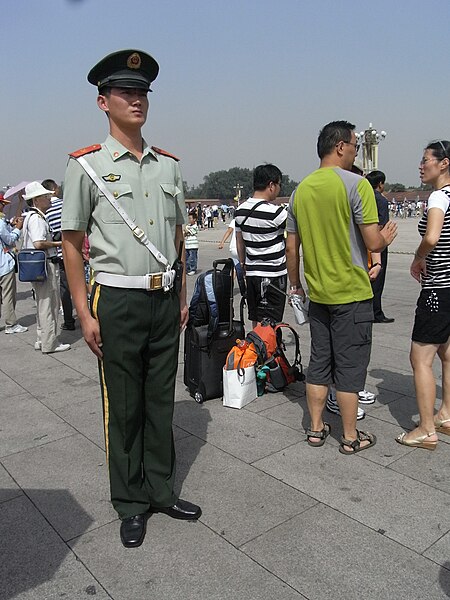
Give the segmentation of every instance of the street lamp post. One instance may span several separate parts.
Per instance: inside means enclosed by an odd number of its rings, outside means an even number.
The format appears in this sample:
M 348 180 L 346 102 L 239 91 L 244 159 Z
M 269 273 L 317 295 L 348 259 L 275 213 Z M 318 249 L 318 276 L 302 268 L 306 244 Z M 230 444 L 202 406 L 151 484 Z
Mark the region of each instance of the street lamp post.
M 232 187 L 236 192 L 236 196 L 235 194 L 234 200 L 237 201 L 238 207 L 241 199 L 241 191 L 243 188 L 243 186 L 239 184 L 236 185 Z
M 385 131 L 378 132 L 370 122 L 369 127 L 364 131 L 360 132 L 357 136 L 358 141 L 362 143 L 363 151 L 363 170 L 365 174 L 378 169 L 378 148 L 379 142 L 385 138 L 387 134 Z

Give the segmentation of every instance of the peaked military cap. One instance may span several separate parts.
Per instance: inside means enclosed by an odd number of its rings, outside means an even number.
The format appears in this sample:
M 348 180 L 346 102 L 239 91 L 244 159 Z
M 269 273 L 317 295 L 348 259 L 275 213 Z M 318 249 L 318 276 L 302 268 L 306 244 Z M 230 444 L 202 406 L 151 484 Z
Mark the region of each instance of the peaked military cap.
M 151 82 L 155 80 L 159 71 L 159 66 L 155 59 L 147 53 L 138 50 L 130 49 L 128 50 L 121 50 L 108 55 L 96 64 L 90 71 L 87 78 L 90 83 L 96 86 L 100 89 L 107 86 L 111 87 L 132 88 L 144 89 L 150 91 Z

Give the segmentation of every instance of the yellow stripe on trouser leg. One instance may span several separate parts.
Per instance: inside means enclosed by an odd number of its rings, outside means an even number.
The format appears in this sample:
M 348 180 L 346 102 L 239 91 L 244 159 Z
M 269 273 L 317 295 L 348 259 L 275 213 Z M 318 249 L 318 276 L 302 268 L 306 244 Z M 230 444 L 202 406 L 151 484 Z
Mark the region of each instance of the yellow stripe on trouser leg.
M 104 426 L 104 430 L 106 454 L 106 459 L 108 464 L 109 458 L 109 409 L 108 392 L 105 379 L 103 361 L 99 359 L 100 383 L 102 391 L 103 404 Z M 92 302 L 92 315 L 98 322 L 98 302 L 99 302 L 101 286 L 100 285 L 96 285 Z

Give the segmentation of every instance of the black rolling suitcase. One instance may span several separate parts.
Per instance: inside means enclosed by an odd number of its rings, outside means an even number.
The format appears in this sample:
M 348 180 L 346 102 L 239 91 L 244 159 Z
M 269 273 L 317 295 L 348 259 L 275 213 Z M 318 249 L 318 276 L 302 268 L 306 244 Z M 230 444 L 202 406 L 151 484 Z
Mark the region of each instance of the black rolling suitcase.
M 233 294 L 234 264 L 232 259 L 214 261 L 212 270 L 200 275 L 197 280 L 189 311 L 189 322 L 185 334 L 184 357 L 184 382 L 193 398 L 200 403 L 206 400 L 221 397 L 223 393 L 223 370 L 228 352 L 235 344 L 237 338 L 244 339 L 245 335 L 243 317 L 243 300 L 240 305 L 240 320 L 234 319 L 233 300 Z

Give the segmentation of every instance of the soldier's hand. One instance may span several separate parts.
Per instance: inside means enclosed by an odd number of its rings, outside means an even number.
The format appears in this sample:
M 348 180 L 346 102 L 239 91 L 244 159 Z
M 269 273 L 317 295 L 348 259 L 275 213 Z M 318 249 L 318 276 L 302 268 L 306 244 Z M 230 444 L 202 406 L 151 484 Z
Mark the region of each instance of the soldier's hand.
M 101 349 L 102 343 L 99 322 L 89 315 L 88 319 L 81 323 L 84 338 L 87 344 L 93 353 L 100 359 L 104 356 Z

